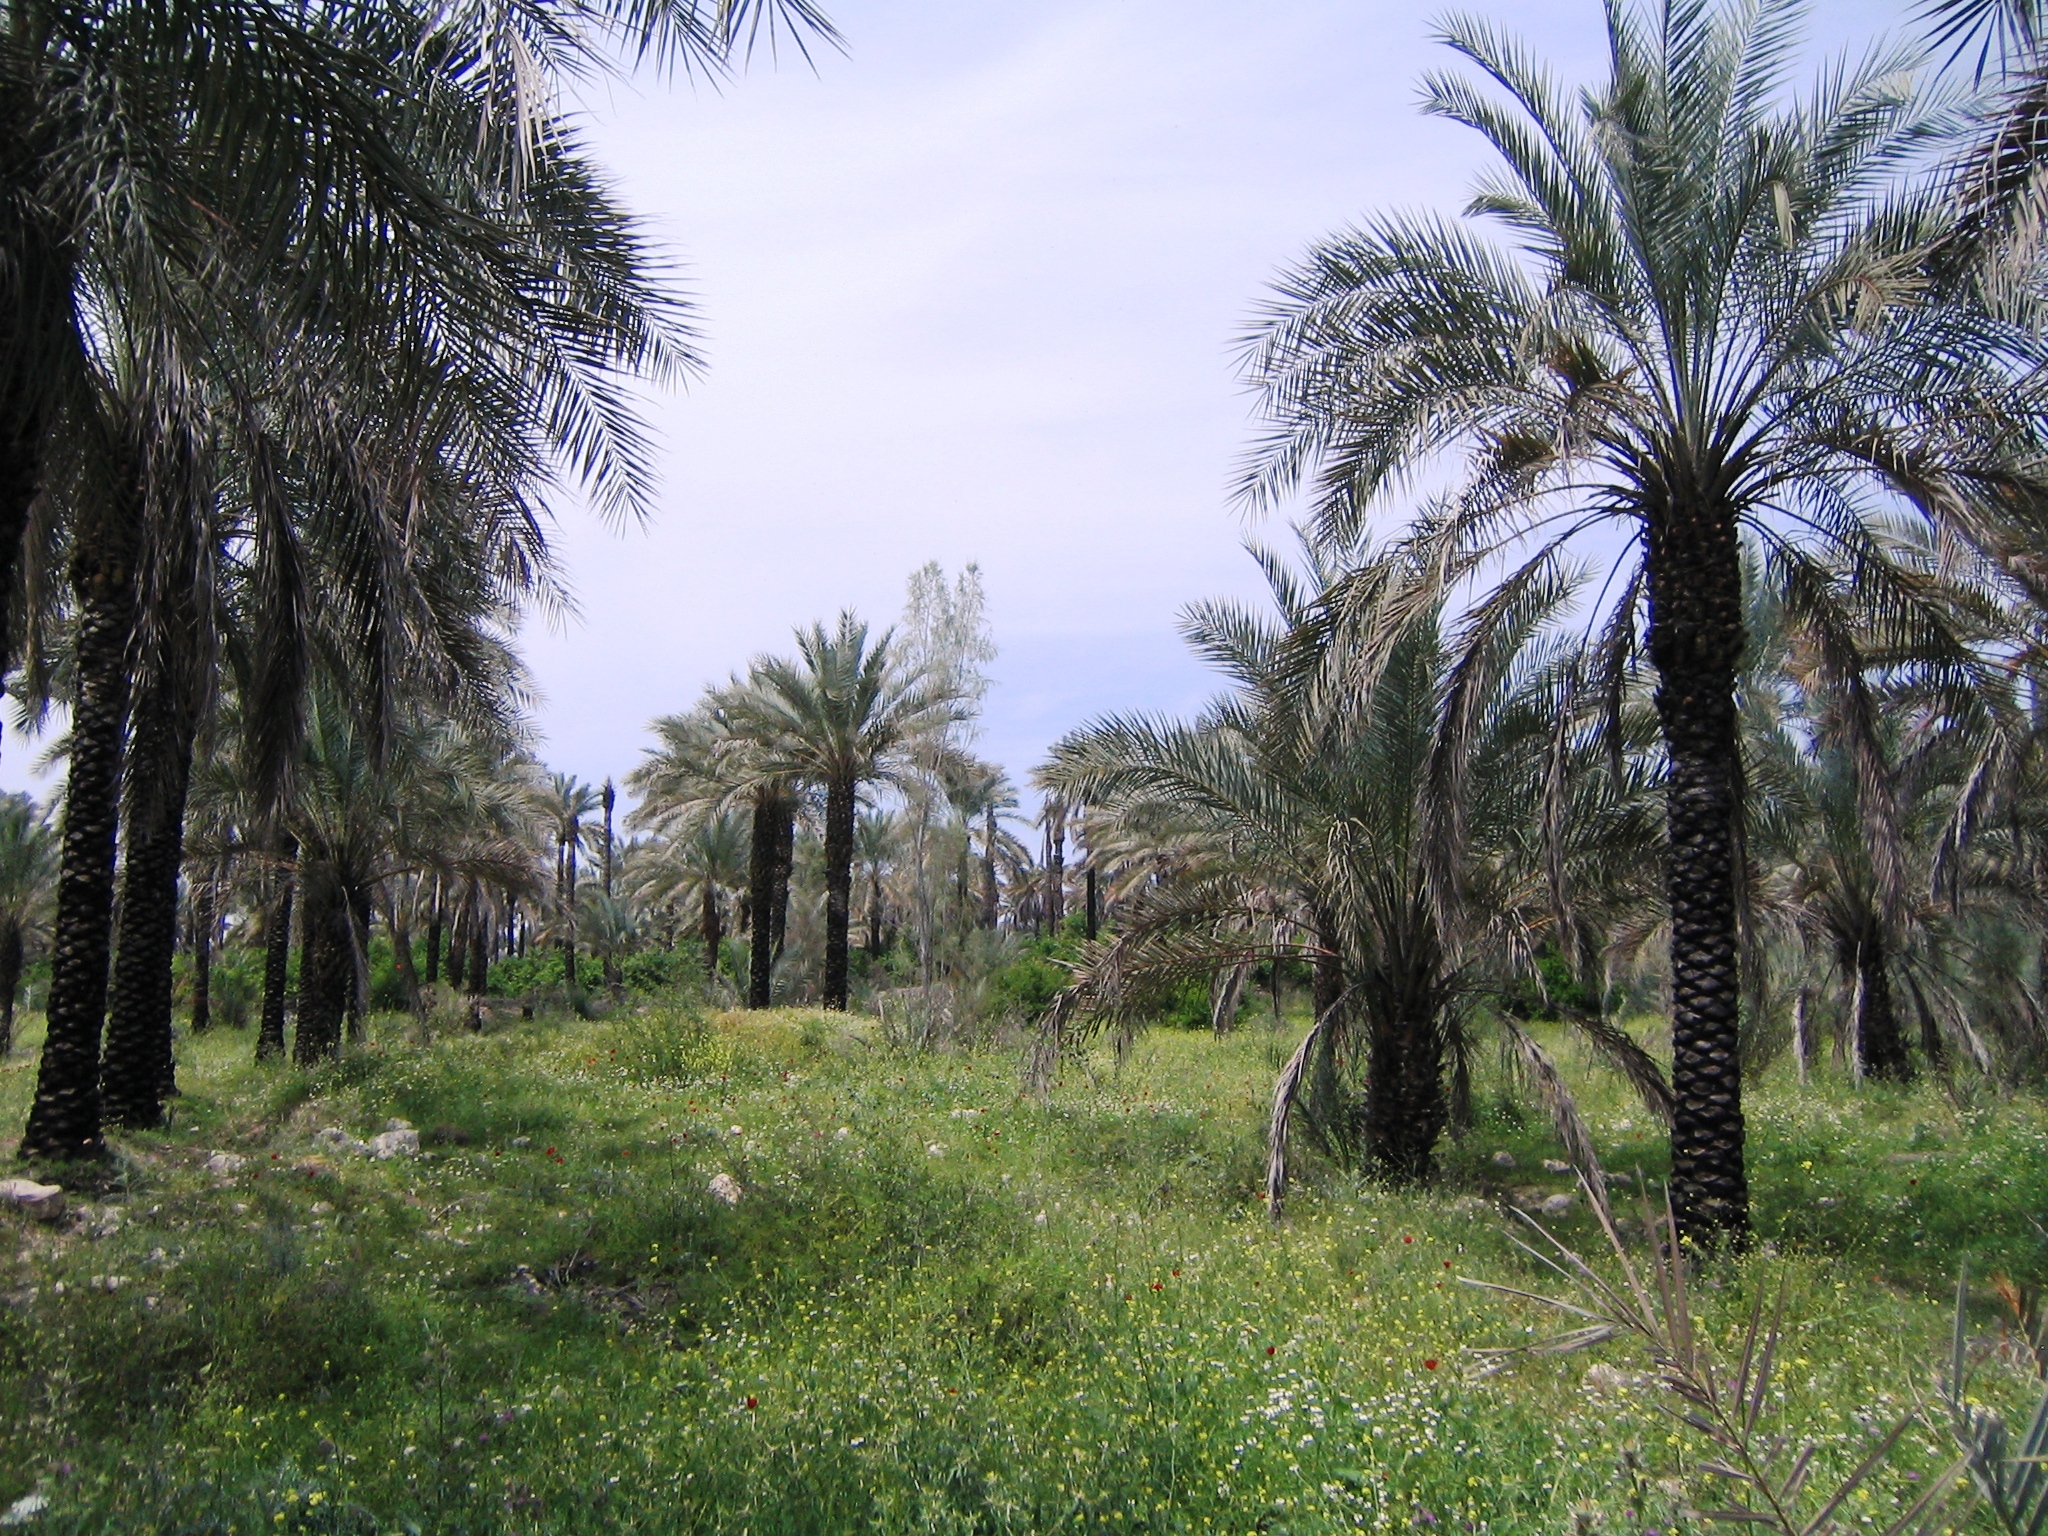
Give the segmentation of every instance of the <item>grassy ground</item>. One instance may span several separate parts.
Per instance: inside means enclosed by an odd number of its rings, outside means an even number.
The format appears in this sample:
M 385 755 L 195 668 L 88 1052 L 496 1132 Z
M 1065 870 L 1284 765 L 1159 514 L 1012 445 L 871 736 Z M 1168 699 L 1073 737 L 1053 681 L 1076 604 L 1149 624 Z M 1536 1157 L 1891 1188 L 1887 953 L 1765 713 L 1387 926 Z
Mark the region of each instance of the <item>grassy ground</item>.
M 1013 1054 L 918 1057 L 889 1052 L 856 1022 L 785 1011 L 697 1024 L 678 1012 L 412 1044 L 403 1029 L 316 1074 L 249 1065 L 250 1037 L 225 1032 L 184 1048 L 183 1094 L 167 1132 L 130 1138 L 72 1225 L 0 1224 L 0 1505 L 39 1490 L 49 1531 L 367 1532 L 1323 1531 L 1420 1527 L 1645 1536 L 1687 1526 L 1695 1462 L 1618 1346 L 1479 1378 L 1473 1351 L 1529 1339 L 1544 1315 L 1456 1283 L 1461 1275 L 1529 1284 L 1495 1200 L 1567 1188 L 1540 1122 L 1487 1082 L 1485 1118 L 1429 1194 L 1395 1196 L 1313 1165 L 1280 1230 L 1260 1206 L 1262 1096 L 1288 1041 L 1256 1029 L 1229 1039 L 1153 1034 L 1123 1068 L 1071 1073 L 1046 1105 L 1020 1098 Z M 1797 1086 L 1773 1078 L 1755 1093 L 1752 1172 L 1767 1251 L 1708 1271 L 1702 1310 L 1718 1337 L 1739 1327 L 1760 1287 L 1792 1287 L 1782 1412 L 1844 1468 L 1929 1380 L 1958 1258 L 2032 1282 L 2048 1273 L 2048 1116 L 2035 1101 Z M 1613 1167 L 1658 1170 L 1655 1127 L 1565 1052 Z M 1939 1449 L 1920 1433 L 1852 1508 L 1877 1530 Z M 367 1137 L 397 1116 L 421 1130 L 425 1156 L 373 1163 L 318 1141 L 328 1125 Z M 0 1126 L 19 1127 L 33 1079 L 34 1032 L 0 1076 Z M 1985 1390 L 2019 1392 L 2019 1368 L 1993 1364 Z M 723 1172 L 744 1191 L 730 1207 L 707 1188 Z M 216 1150 L 248 1160 L 232 1174 L 206 1171 Z

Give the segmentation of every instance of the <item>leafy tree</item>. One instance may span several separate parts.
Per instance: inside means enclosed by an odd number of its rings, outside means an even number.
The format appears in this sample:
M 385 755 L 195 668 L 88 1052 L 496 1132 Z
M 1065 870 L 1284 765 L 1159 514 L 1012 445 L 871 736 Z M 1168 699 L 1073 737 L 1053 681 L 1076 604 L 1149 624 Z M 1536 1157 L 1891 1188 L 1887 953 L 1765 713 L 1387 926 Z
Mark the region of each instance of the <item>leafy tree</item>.
M 798 659 L 761 657 L 750 668 L 745 688 L 732 694 L 726 705 L 733 733 L 750 743 L 757 772 L 814 785 L 824 792 L 824 874 L 826 898 L 823 996 L 828 1009 L 847 1006 L 851 880 L 858 795 L 863 784 L 898 782 L 915 770 L 917 748 L 958 717 L 958 693 L 946 679 L 903 666 L 893 651 L 890 632 L 870 642 L 867 626 L 848 610 L 829 631 L 822 623 L 797 632 Z
M 1430 1173 L 1437 1141 L 1465 1095 L 1466 1018 L 1471 1002 L 1561 932 L 1597 917 L 1596 903 L 1623 901 L 1652 830 L 1632 795 L 1613 799 L 1602 776 L 1568 771 L 1587 748 L 1568 702 L 1577 676 L 1570 649 L 1540 635 L 1573 595 L 1573 583 L 1557 578 L 1476 611 L 1448 638 L 1434 615 L 1415 617 L 1369 682 L 1346 681 L 1322 599 L 1335 572 L 1312 569 L 1308 583 L 1269 561 L 1281 616 L 1277 623 L 1230 604 L 1203 604 L 1185 622 L 1190 642 L 1228 675 L 1234 687 L 1193 722 L 1116 716 L 1063 738 L 1038 775 L 1049 789 L 1089 808 L 1091 821 L 1177 827 L 1185 857 L 1171 876 L 1127 903 L 1118 935 L 1089 949 L 1072 987 L 1051 1015 L 1050 1045 L 1084 1018 L 1127 1026 L 1189 979 L 1242 971 L 1261 961 L 1300 957 L 1314 964 L 1317 1017 L 1275 1089 L 1271 1196 L 1276 1210 L 1284 1194 L 1284 1133 L 1298 1092 L 1316 1136 L 1340 1158 L 1359 1146 L 1380 1176 L 1407 1183 Z M 1661 1076 L 1634 1042 L 1600 1019 L 1580 1021 L 1661 1109 Z M 1385 561 L 1349 576 L 1354 589 L 1375 572 L 1383 592 L 1399 594 L 1399 566 Z M 1503 1024 L 1542 1082 L 1556 1083 L 1529 1037 Z M 1355 1056 L 1363 1068 L 1363 1102 L 1346 1095 L 1342 1075 Z M 1574 1114 L 1559 1096 L 1554 1105 L 1576 1151 L 1586 1145 Z
M 1499 158 L 1470 205 L 1509 231 L 1503 246 L 1436 219 L 1385 217 L 1323 242 L 1285 278 L 1247 353 L 1271 425 L 1244 486 L 1261 503 L 1308 484 L 1322 529 L 1342 542 L 1368 523 L 1382 492 L 1433 464 L 1464 455 L 1463 481 L 1411 531 L 1417 607 L 1510 554 L 1503 594 L 1539 577 L 1585 529 L 1619 523 L 1630 551 L 1602 630 L 1596 692 L 1613 696 L 1642 626 L 1664 747 L 1674 1056 L 1673 1194 L 1681 1229 L 1697 1241 L 1747 1234 L 1748 1211 L 1739 1037 L 1736 678 L 1745 646 L 1741 541 L 1746 530 L 1809 624 L 1845 636 L 1814 554 L 1853 569 L 1860 589 L 1905 612 L 1918 605 L 1918 582 L 1895 571 L 1869 517 L 1897 496 L 1989 551 L 2006 539 L 2006 504 L 2026 502 L 2039 455 L 2039 339 L 1924 277 L 1928 253 L 1956 216 L 1940 189 L 1898 175 L 1942 124 L 1910 87 L 1912 56 L 1880 52 L 1785 103 L 1795 12 L 1784 0 L 1735 7 L 1683 0 L 1658 8 L 1609 7 L 1607 79 L 1572 97 L 1520 47 L 1480 20 L 1453 20 L 1443 35 L 1506 99 L 1454 74 L 1429 77 L 1425 109 L 1478 131 Z M 1396 604 L 1360 646 L 1367 669 L 1406 633 Z

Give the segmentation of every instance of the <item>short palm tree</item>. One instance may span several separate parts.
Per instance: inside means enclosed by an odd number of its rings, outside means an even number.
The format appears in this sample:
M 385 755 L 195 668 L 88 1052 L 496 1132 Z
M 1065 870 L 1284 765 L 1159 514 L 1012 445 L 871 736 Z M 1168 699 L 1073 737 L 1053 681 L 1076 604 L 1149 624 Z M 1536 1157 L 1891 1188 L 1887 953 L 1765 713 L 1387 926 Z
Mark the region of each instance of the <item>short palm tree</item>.
M 747 743 L 757 773 L 802 781 L 823 791 L 825 909 L 824 1006 L 844 1009 L 848 996 L 851 879 L 859 792 L 864 784 L 897 781 L 916 769 L 914 749 L 958 719 L 958 688 L 943 677 L 905 667 L 895 655 L 889 632 L 871 641 L 867 626 L 848 610 L 829 631 L 822 623 L 797 632 L 798 659 L 762 657 L 750 669 L 745 687 L 732 695 L 727 708 L 733 735 Z
M 1366 1160 L 1383 1178 L 1408 1183 L 1426 1176 L 1461 1089 L 1466 1015 L 1480 991 L 1526 967 L 1539 942 L 1596 918 L 1598 903 L 1640 900 L 1622 873 L 1653 831 L 1637 807 L 1604 794 L 1605 777 L 1582 771 L 1583 731 L 1559 732 L 1574 674 L 1570 653 L 1540 633 L 1570 597 L 1571 583 L 1557 581 L 1469 619 L 1460 634 L 1447 637 L 1432 614 L 1414 619 L 1369 686 L 1315 687 L 1331 658 L 1332 634 L 1316 602 L 1319 590 L 1281 582 L 1279 624 L 1225 603 L 1197 608 L 1186 625 L 1192 643 L 1223 667 L 1236 686 L 1194 722 L 1115 717 L 1063 738 L 1037 776 L 1050 789 L 1088 807 L 1091 825 L 1126 822 L 1179 833 L 1181 866 L 1127 904 L 1117 937 L 1092 949 L 1050 1018 L 1051 1042 L 1082 1018 L 1128 1025 L 1154 1000 L 1159 982 L 1228 973 L 1261 960 L 1301 957 L 1314 965 L 1317 1020 L 1279 1081 L 1273 1122 L 1271 1199 L 1281 1203 L 1287 1118 L 1299 1089 L 1319 1139 L 1341 1157 L 1362 1141 Z M 1661 1106 L 1659 1075 L 1627 1037 L 1598 1020 L 1584 1020 L 1592 1035 Z M 1363 1102 L 1346 1097 L 1341 1076 L 1353 1061 L 1363 1070 Z M 1534 1042 L 1508 1024 L 1512 1040 L 1534 1061 Z M 1576 1116 L 1556 1107 L 1582 1151 Z
M 1673 1195 L 1680 1228 L 1700 1241 L 1748 1232 L 1739 1030 L 1736 677 L 1744 649 L 1742 543 L 1745 530 L 1815 624 L 1844 631 L 1820 606 L 1813 551 L 1855 568 L 1862 589 L 1901 610 L 1915 607 L 1919 582 L 1894 571 L 1866 522 L 1873 508 L 1899 496 L 1984 547 L 2004 542 L 2008 504 L 2028 503 L 2040 452 L 2040 339 L 1923 279 L 1928 253 L 1956 215 L 1937 187 L 1902 182 L 1897 170 L 1939 125 L 1909 88 L 1911 56 L 1884 54 L 1828 75 L 1802 101 L 1784 101 L 1794 11 L 1786 0 L 1672 3 L 1607 9 L 1608 78 L 1579 95 L 1565 92 L 1522 48 L 1480 20 L 1452 20 L 1443 35 L 1506 99 L 1448 73 L 1426 82 L 1427 110 L 1478 131 L 1499 158 L 1470 206 L 1510 232 L 1500 245 L 1435 219 L 1386 217 L 1322 243 L 1285 278 L 1247 353 L 1270 423 L 1244 487 L 1255 502 L 1310 484 L 1323 530 L 1348 540 L 1373 517 L 1380 494 L 1433 463 L 1461 464 L 1462 482 L 1412 533 L 1418 605 L 1512 550 L 1508 586 L 1551 563 L 1581 531 L 1619 524 L 1629 551 L 1599 648 L 1612 677 L 1635 655 L 1638 624 L 1653 668 L 1665 763 L 1674 1058 Z M 1402 626 L 1389 616 L 1360 665 L 1392 645 Z

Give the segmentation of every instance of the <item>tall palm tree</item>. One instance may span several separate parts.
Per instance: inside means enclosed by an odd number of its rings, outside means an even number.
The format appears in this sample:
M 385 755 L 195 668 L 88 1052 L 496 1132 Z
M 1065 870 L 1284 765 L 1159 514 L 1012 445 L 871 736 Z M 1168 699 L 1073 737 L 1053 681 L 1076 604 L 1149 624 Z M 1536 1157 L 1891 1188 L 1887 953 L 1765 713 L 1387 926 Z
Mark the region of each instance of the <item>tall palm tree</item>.
M 601 805 L 599 791 L 567 774 L 551 773 L 537 801 L 542 814 L 553 830 L 556 853 L 555 902 L 558 939 L 563 957 L 565 983 L 573 996 L 577 985 L 578 857 L 586 838 L 582 821 Z
M 475 570 L 516 588 L 537 527 L 529 493 L 563 467 L 582 473 L 613 510 L 647 504 L 632 411 L 616 376 L 682 360 L 667 297 L 643 280 L 645 256 L 629 222 L 612 217 L 595 241 L 561 235 L 613 211 L 567 130 L 533 94 L 551 68 L 598 65 L 622 33 L 671 61 L 718 62 L 746 21 L 811 25 L 818 19 L 799 1 L 701 14 L 695 5 L 462 7 L 425 17 L 400 7 L 187 6 L 173 16 L 46 3 L 17 6 L 0 60 L 21 134 L 0 174 L 19 219 L 1 265 L 16 284 L 0 346 L 0 429 L 13 462 L 0 467 L 0 544 L 11 561 L 31 496 L 50 493 L 52 448 L 115 465 L 70 516 L 72 584 L 79 613 L 72 763 L 48 1040 L 23 1155 L 90 1155 L 100 1148 L 99 1062 L 129 646 L 153 526 L 189 517 L 209 476 L 181 472 L 219 452 L 224 427 L 245 461 L 264 466 L 279 456 L 269 433 L 249 431 L 265 393 L 243 360 L 285 361 L 296 375 L 295 408 L 340 504 L 373 508 L 383 537 L 339 539 L 368 584 L 340 590 L 387 663 L 408 653 L 385 600 L 428 498 L 400 460 L 337 474 L 337 461 L 377 435 L 351 429 L 324 383 L 351 374 L 343 399 L 419 400 L 423 376 L 437 373 L 448 398 L 514 408 L 517 430 L 499 434 L 512 468 L 484 480 L 528 489 L 479 526 Z M 115 1080 L 123 1118 L 149 1118 L 146 1058 L 168 1063 L 160 980 L 138 971 L 118 1035 Z M 176 918 L 164 891 L 169 811 L 158 811 L 138 870 L 138 967 L 155 972 L 159 931 Z M 238 352 L 213 332 L 259 316 L 263 345 Z M 388 710 L 387 666 L 370 665 L 368 701 Z M 288 761 L 288 730 L 266 752 L 274 770 Z M 231 401 L 206 428 L 205 393 Z M 406 239 L 360 238 L 399 227 Z M 254 500 L 275 513 L 275 488 Z
M 1866 517 L 1895 496 L 1989 549 L 2004 540 L 2005 502 L 2029 503 L 2040 455 L 2040 339 L 1923 278 L 1929 252 L 1957 215 L 1937 187 L 1903 181 L 1898 170 L 1939 123 L 1907 86 L 1911 56 L 1879 53 L 1786 103 L 1793 11 L 1787 0 L 1740 6 L 1680 0 L 1607 10 L 1608 77 L 1579 95 L 1567 93 L 1518 45 L 1479 20 L 1453 19 L 1442 36 L 1507 98 L 1450 73 L 1428 78 L 1425 109 L 1478 131 L 1499 158 L 1470 207 L 1510 232 L 1504 246 L 1435 219 L 1385 217 L 1322 243 L 1284 279 L 1246 354 L 1271 425 L 1244 484 L 1262 502 L 1309 483 L 1324 531 L 1346 540 L 1369 521 L 1381 493 L 1432 464 L 1463 465 L 1463 481 L 1411 534 L 1420 581 L 1411 611 L 1511 551 L 1506 590 L 1550 566 L 1581 532 L 1619 523 L 1629 548 L 1598 648 L 1606 663 L 1594 690 L 1611 695 L 1643 626 L 1665 756 L 1674 1062 L 1673 1197 L 1681 1230 L 1700 1242 L 1748 1232 L 1739 1032 L 1736 677 L 1744 647 L 1741 540 L 1746 530 L 1817 627 L 1847 630 L 1824 606 L 1812 548 L 1856 569 L 1861 587 L 1902 611 L 1919 603 L 1919 580 L 1893 570 Z M 1402 631 L 1391 609 L 1362 652 L 1367 669 Z
M 798 659 L 762 657 L 751 667 L 745 689 L 732 697 L 729 708 L 734 734 L 751 743 L 760 772 L 780 775 L 816 786 L 824 792 L 825 944 L 823 998 L 825 1007 L 843 1009 L 848 999 L 850 899 L 858 796 L 864 784 L 897 781 L 914 769 L 913 747 L 958 718 L 958 690 L 949 680 L 903 666 L 894 654 L 889 631 L 870 643 L 868 627 L 848 610 L 829 631 L 822 623 L 797 632 Z

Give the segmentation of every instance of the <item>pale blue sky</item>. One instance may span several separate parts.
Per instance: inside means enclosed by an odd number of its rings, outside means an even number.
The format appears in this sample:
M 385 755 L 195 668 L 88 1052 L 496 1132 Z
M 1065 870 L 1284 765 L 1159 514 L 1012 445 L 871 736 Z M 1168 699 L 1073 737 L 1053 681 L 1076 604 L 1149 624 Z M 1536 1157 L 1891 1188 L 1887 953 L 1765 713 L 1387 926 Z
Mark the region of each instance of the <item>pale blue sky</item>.
M 1474 137 L 1414 111 L 1418 77 L 1450 56 L 1429 42 L 1431 10 L 1367 0 L 1043 0 L 1025 6 L 933 0 L 825 0 L 848 51 L 756 66 L 721 92 L 644 80 L 592 96 L 593 137 L 628 201 L 652 221 L 698 301 L 710 370 L 701 382 L 650 407 L 662 444 L 660 514 L 645 531 L 611 532 L 565 504 L 559 539 L 583 612 L 578 622 L 528 632 L 547 761 L 592 781 L 634 766 L 652 715 L 681 708 L 759 649 L 786 649 L 792 626 L 851 605 L 881 622 L 896 617 L 908 572 L 928 559 L 982 565 L 1000 649 L 982 748 L 1021 779 L 1059 733 L 1108 708 L 1188 709 L 1211 685 L 1175 636 L 1175 612 L 1193 598 L 1255 588 L 1226 488 L 1251 423 L 1230 355 L 1267 279 L 1319 235 L 1376 208 L 1457 208 L 1482 157 Z M 1477 8 L 1524 34 L 1570 79 L 1598 70 L 1598 4 L 1494 2 Z M 1834 2 L 1815 17 L 1815 56 L 1894 21 L 1898 9 Z M 8 733 L 0 783 L 25 786 L 36 746 Z

